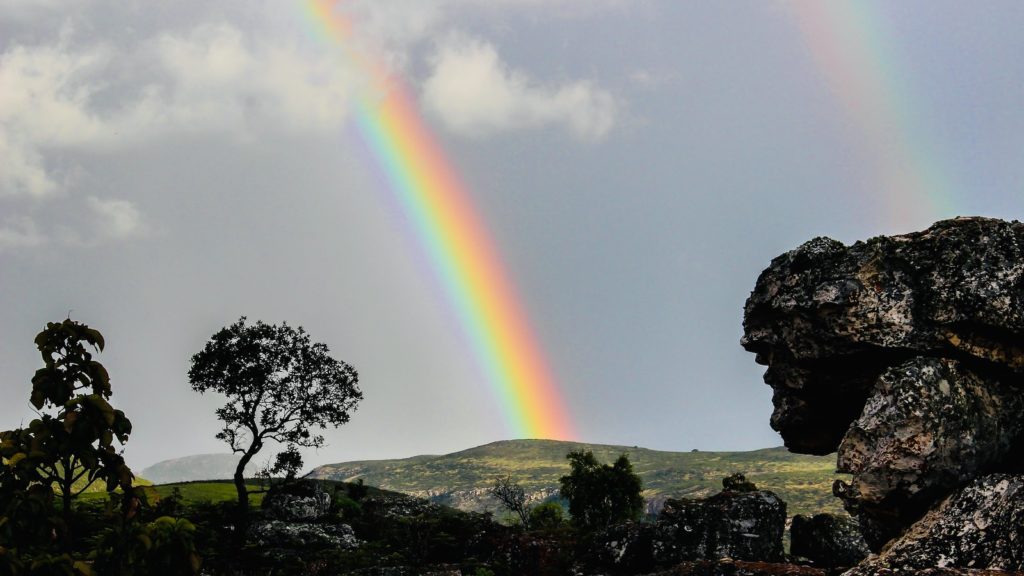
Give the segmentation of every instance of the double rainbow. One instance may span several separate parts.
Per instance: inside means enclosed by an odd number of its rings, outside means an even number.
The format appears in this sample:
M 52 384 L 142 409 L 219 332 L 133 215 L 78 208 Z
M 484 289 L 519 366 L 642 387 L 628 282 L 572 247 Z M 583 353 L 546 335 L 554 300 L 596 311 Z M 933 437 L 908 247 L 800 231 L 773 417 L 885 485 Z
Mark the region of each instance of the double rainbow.
M 509 433 L 522 438 L 574 439 L 574 433 L 567 412 L 521 305 L 492 242 L 456 172 L 418 113 L 417 106 L 401 80 L 355 48 L 351 20 L 340 11 L 336 2 L 329 0 L 308 0 L 307 13 L 325 37 L 335 45 L 346 61 L 370 82 L 359 96 L 355 122 L 382 170 L 428 256 L 502 410 Z
M 874 184 L 882 196 L 876 199 L 894 227 L 919 226 L 938 219 L 955 216 L 956 195 L 932 139 L 928 138 L 920 119 L 923 102 L 912 98 L 915 93 L 908 72 L 900 68 L 897 48 L 881 5 L 869 1 L 817 0 L 794 0 L 786 3 L 800 30 L 804 43 L 850 128 L 850 135 L 873 165 Z

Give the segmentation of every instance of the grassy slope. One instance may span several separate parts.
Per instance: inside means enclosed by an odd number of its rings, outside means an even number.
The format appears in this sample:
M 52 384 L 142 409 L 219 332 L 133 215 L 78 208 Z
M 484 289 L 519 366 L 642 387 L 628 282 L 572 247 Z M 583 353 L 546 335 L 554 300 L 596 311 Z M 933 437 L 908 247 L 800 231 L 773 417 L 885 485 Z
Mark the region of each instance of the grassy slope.
M 161 498 L 170 496 L 176 487 L 179 491 L 184 501 L 188 503 L 233 501 L 237 500 L 237 493 L 233 483 L 227 480 L 222 481 L 209 481 L 174 483 L 157 485 L 153 486 Z M 261 489 L 257 484 L 247 484 L 250 494 L 250 504 L 257 507 L 261 504 L 264 494 L 256 491 Z M 88 500 L 101 499 L 106 497 L 106 491 L 91 491 L 82 494 L 81 498 Z
M 831 493 L 832 481 L 845 476 L 834 474 L 835 456 L 816 457 L 789 453 L 784 447 L 745 452 L 665 452 L 632 447 L 584 444 L 544 440 L 516 440 L 498 442 L 443 456 L 419 456 L 407 459 L 351 462 L 322 466 L 313 472 L 312 477 L 351 481 L 361 477 L 369 485 L 414 494 L 481 489 L 489 488 L 495 477 L 509 474 L 527 490 L 534 491 L 557 487 L 559 478 L 569 472 L 565 456 L 570 450 L 591 449 L 600 460 L 610 462 L 623 452 L 628 455 L 636 472 L 643 478 L 646 498 L 710 495 L 720 490 L 722 477 L 740 471 L 761 488 L 774 491 L 789 504 L 789 513 L 839 512 L 841 508 Z

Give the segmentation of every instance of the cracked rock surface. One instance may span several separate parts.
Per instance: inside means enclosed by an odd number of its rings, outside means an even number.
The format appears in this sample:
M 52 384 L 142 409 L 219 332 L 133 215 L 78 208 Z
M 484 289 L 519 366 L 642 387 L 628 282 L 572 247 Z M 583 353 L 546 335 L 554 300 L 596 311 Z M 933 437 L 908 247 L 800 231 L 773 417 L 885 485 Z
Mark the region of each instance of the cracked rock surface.
M 760 276 L 745 306 L 743 346 L 767 367 L 764 379 L 773 389 L 772 425 L 793 452 L 815 454 L 838 452 L 838 470 L 852 474 L 851 483 L 838 482 L 834 491 L 859 521 L 869 546 L 875 551 L 907 530 L 939 502 L 975 478 L 998 472 L 1019 472 L 1024 434 L 1024 224 L 984 218 L 960 218 L 939 222 L 922 232 L 875 238 L 848 246 L 829 238 L 817 238 L 774 259 Z
M 1004 474 L 995 474 L 980 478 L 949 496 L 904 534 L 890 543 L 880 554 L 845 574 L 849 576 L 873 575 L 893 571 L 913 572 L 927 568 L 969 569 L 982 567 L 989 570 L 1019 571 L 1024 565 L 1024 477 Z

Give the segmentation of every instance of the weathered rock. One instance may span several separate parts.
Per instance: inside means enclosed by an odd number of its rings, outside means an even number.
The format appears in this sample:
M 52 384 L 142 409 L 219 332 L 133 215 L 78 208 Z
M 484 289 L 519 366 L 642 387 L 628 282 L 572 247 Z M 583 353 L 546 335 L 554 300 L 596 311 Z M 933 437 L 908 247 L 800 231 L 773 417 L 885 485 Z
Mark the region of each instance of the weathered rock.
M 888 368 L 914 356 L 973 358 L 1020 373 L 1024 367 L 1024 224 L 981 218 L 966 218 L 940 222 L 923 232 L 891 237 L 880 237 L 848 246 L 827 238 L 817 238 L 775 259 L 760 277 L 745 307 L 743 346 L 769 367 L 764 379 L 774 388 L 776 409 L 771 421 L 793 451 L 826 455 L 836 449 L 848 425 L 858 416 L 876 377 Z
M 839 447 L 837 467 L 840 472 L 854 474 L 850 485 L 837 480 L 835 492 L 862 520 L 865 534 L 876 549 L 918 518 L 937 500 L 983 471 L 1005 467 L 1024 428 L 1024 388 L 1007 384 L 996 378 L 981 376 L 956 360 L 918 357 L 885 371 L 879 378 L 859 418 L 852 424 Z
M 940 222 L 923 232 L 891 237 L 879 237 L 849 246 L 821 237 L 773 260 L 759 278 L 745 308 L 743 346 L 768 366 L 764 380 L 774 389 L 772 424 L 792 451 L 823 455 L 839 449 L 839 470 L 854 474 L 852 482 L 835 486 L 850 512 L 858 516 L 870 546 L 876 550 L 915 521 L 936 501 L 967 480 L 983 473 L 1015 471 L 1024 425 L 1024 224 L 981 218 L 965 218 Z
M 856 521 L 849 517 L 832 514 L 819 514 L 812 517 L 797 515 L 793 517 L 790 529 L 791 539 L 790 551 L 794 555 L 809 559 L 817 566 L 833 568 L 854 566 L 868 556 L 870 552 Z
M 315 482 L 305 482 L 279 490 L 273 490 L 266 495 L 261 506 L 265 513 L 271 518 L 286 521 L 309 521 L 318 519 L 327 515 L 330 511 L 331 497 Z
M 889 543 L 881 553 L 845 574 L 849 576 L 865 576 L 883 573 L 887 570 L 910 572 L 932 567 L 1016 571 L 1024 570 L 1024 476 L 994 474 L 980 478 L 954 493 L 929 512 L 903 535 Z
M 791 564 L 723 560 L 711 561 L 706 560 L 682 563 L 670 569 L 647 575 L 648 576 L 825 576 L 826 572 L 817 568 Z
M 636 573 L 662 566 L 671 566 L 684 561 L 727 558 L 737 560 L 775 562 L 783 558 L 782 538 L 786 519 L 786 505 L 773 492 L 756 490 L 739 492 L 728 489 L 706 499 L 668 499 L 656 523 L 646 524 L 631 523 L 610 527 L 596 537 L 591 556 L 597 565 L 609 567 L 621 573 Z M 743 481 L 737 484 L 745 489 L 751 483 Z M 723 484 L 732 487 L 735 483 L 727 480 Z
M 358 547 L 359 543 L 351 527 L 344 524 L 334 524 L 299 522 L 290 522 L 278 520 L 264 520 L 254 523 L 249 529 L 248 538 L 251 543 L 263 547 L 303 550 L 332 548 L 337 549 L 346 549 Z
M 783 554 L 782 538 L 785 527 L 786 504 L 772 492 L 759 490 L 739 492 L 727 490 L 703 500 L 680 499 L 667 501 L 658 521 L 664 534 L 660 539 L 665 555 L 682 560 L 728 558 L 737 560 L 770 561 L 780 560 Z M 722 483 L 727 487 L 732 485 L 727 481 Z

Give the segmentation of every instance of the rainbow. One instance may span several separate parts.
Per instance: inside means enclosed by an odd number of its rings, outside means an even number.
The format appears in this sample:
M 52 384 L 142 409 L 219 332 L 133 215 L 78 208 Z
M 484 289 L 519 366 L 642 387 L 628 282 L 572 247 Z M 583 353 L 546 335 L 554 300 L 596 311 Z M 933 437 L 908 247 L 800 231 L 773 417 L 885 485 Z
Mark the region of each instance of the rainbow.
M 520 438 L 574 439 L 574 432 L 567 411 L 500 258 L 461 181 L 423 120 L 403 81 L 354 48 L 352 20 L 339 11 L 336 2 L 329 0 L 308 0 L 306 11 L 321 35 L 341 49 L 349 64 L 370 81 L 359 97 L 356 119 L 358 129 L 385 174 L 390 188 L 415 230 L 415 235 L 422 244 L 500 406 L 509 432 Z
M 892 225 L 917 227 L 939 219 L 955 216 L 956 199 L 951 182 L 926 131 L 919 120 L 923 103 L 910 97 L 913 93 L 902 72 L 886 18 L 875 3 L 868 2 L 831 0 L 796 0 L 785 3 L 796 22 L 806 47 L 845 118 L 847 126 L 858 147 L 873 164 L 875 181 L 871 183 L 883 195 L 877 199 Z

